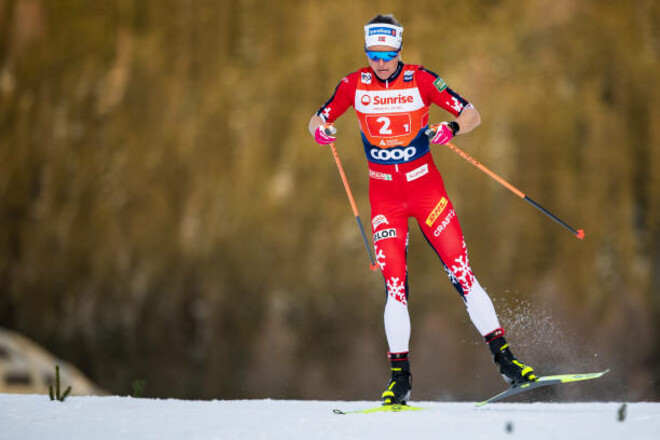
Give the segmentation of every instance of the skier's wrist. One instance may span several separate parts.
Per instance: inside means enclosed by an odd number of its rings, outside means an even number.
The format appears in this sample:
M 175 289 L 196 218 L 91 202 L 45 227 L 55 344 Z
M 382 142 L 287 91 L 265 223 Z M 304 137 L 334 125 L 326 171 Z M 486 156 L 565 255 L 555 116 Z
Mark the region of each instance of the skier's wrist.
M 451 130 L 452 132 L 452 136 L 456 136 L 458 133 L 460 129 L 458 122 L 454 121 L 450 121 L 452 122 L 448 122 L 447 125 Z

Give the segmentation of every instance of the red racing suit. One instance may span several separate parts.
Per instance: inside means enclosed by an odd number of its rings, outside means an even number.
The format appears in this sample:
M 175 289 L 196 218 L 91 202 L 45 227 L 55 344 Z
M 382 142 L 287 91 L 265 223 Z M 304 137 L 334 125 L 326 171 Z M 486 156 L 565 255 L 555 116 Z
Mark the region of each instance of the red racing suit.
M 407 273 L 408 219 L 414 216 L 427 240 L 439 256 L 452 283 L 470 308 L 469 296 L 477 282 L 469 265 L 466 246 L 460 224 L 429 150 L 429 140 L 425 134 L 430 106 L 434 103 L 457 117 L 470 104 L 447 86 L 441 78 L 420 66 L 399 63 L 396 72 L 385 81 L 379 79 L 369 66 L 350 74 L 341 80 L 332 97 L 318 110 L 317 115 L 326 123 L 332 123 L 352 105 L 358 116 L 362 140 L 369 166 L 371 218 L 375 255 L 384 277 L 389 304 L 391 298 L 406 307 L 408 299 Z M 470 314 L 478 330 L 484 335 L 500 327 L 489 299 L 484 314 L 481 305 L 477 307 Z M 393 341 L 388 331 L 391 352 L 407 351 L 409 330 L 405 330 L 400 341 Z M 407 312 L 401 321 L 409 320 Z M 395 327 L 410 326 L 405 322 Z M 386 311 L 386 330 L 388 320 Z

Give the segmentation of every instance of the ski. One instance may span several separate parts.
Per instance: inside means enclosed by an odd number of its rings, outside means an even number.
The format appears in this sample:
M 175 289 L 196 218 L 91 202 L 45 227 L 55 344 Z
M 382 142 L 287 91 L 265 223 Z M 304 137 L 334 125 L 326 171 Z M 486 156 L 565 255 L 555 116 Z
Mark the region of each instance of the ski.
M 426 408 L 412 406 L 408 405 L 395 404 L 393 405 L 383 405 L 375 407 L 365 409 L 349 411 L 345 411 L 338 409 L 333 409 L 333 413 L 341 415 L 354 414 L 368 414 L 382 412 L 391 412 L 414 411 L 418 411 L 423 410 Z
M 567 374 L 548 376 L 541 376 L 534 382 L 530 382 L 512 386 L 512 387 L 484 401 L 476 403 L 477 408 L 478 407 L 491 403 L 537 388 L 561 384 L 594 379 L 599 378 L 608 373 L 609 369 L 601 372 L 580 374 Z

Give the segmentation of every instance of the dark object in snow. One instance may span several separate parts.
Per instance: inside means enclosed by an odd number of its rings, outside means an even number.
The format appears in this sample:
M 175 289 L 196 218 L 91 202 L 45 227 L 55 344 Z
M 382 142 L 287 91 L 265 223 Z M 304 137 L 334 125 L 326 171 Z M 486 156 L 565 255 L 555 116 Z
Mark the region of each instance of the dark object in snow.
M 618 411 L 618 420 L 619 422 L 623 422 L 625 420 L 626 416 L 627 404 L 625 403 L 623 403 L 620 407 Z
M 60 378 L 59 365 L 55 365 L 55 391 L 52 385 L 49 386 L 49 396 L 51 401 L 57 400 L 63 402 L 67 398 L 71 391 L 71 385 L 66 389 L 63 394 L 61 393 L 60 382 Z

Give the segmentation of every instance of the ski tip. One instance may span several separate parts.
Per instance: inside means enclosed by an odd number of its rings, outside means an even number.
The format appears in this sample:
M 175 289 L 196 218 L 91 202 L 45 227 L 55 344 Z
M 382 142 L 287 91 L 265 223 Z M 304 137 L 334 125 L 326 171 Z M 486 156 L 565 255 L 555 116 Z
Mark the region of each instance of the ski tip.
M 336 414 L 343 415 L 347 414 L 347 413 L 341 410 L 337 409 L 333 409 L 333 413 Z
M 590 376 L 593 378 L 599 378 L 605 375 L 610 372 L 610 369 L 608 368 L 600 372 L 594 373 L 586 373 L 585 376 Z

